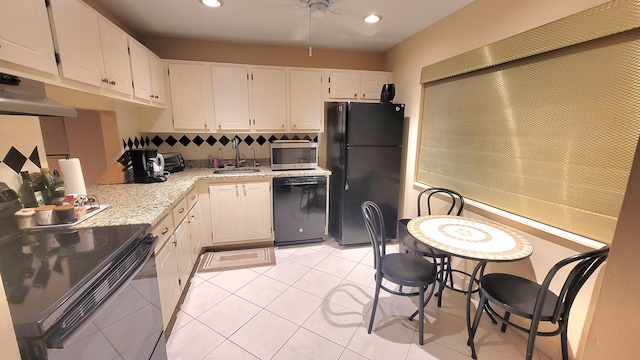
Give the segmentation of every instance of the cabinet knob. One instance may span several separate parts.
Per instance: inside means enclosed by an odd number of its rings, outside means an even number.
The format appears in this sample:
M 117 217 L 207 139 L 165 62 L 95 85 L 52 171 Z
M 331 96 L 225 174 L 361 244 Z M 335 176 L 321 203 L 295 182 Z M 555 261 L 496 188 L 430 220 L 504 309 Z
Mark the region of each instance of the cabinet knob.
M 219 123 L 218 128 L 219 129 L 221 129 L 221 125 Z
M 296 125 L 294 123 L 293 128 L 296 128 Z
M 113 81 L 108 82 L 112 85 L 116 85 L 116 82 L 112 80 Z
M 109 82 L 108 78 L 103 78 L 101 81 L 104 83 L 108 83 Z
M 153 97 L 156 99 L 160 99 L 159 98 L 157 95 Z
M 154 95 L 150 95 L 150 98 L 153 99 L 154 97 Z
M 161 234 L 163 235 L 165 234 L 170 230 L 168 229 L 170 228 L 166 227 L 162 230 Z
M 353 96 L 357 98 L 357 93 Z
M 281 128 L 284 128 L 284 125 L 281 125 Z
M 186 210 L 184 208 L 180 208 L 179 213 L 181 214 Z

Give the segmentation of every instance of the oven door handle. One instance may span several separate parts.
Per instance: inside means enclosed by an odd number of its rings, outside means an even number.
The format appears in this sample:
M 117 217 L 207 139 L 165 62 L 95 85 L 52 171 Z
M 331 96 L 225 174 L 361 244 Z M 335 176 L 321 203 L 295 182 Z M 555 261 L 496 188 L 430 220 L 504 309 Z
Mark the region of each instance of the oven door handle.
M 53 331 L 45 340 L 47 347 L 61 349 L 65 347 L 65 343 L 70 340 L 75 332 L 93 321 L 102 312 L 97 310 L 106 305 L 120 292 L 129 281 L 135 277 L 152 255 L 154 250 L 154 245 L 159 237 L 147 236 L 130 252 L 130 256 L 134 257 L 132 262 L 127 262 L 128 257 L 121 260 L 102 276 L 96 282 L 87 292 L 53 327 Z M 101 289 L 104 283 L 110 280 L 114 280 L 108 277 L 112 274 L 116 274 L 116 279 L 107 290 Z M 96 302 L 94 294 L 99 294 L 101 291 L 103 294 Z

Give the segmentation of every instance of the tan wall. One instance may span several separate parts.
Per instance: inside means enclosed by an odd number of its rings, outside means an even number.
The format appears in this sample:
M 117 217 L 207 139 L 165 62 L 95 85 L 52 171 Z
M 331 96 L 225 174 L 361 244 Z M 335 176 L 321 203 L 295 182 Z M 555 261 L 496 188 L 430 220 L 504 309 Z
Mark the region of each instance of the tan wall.
M 388 51 L 384 56 L 387 68 L 392 71 L 396 90 L 395 101 L 405 103 L 408 128 L 406 152 L 403 162 L 405 173 L 399 213 L 401 217 L 409 218 L 416 215 L 415 200 L 419 189 L 413 187 L 417 154 L 418 130 L 421 99 L 420 72 L 423 67 L 479 47 L 553 21 L 606 2 L 602 0 L 559 1 L 551 0 L 530 1 L 476 0 L 465 8 L 414 35 Z M 541 282 L 552 264 L 576 252 L 586 251 L 586 247 L 573 244 L 565 240 L 504 219 L 465 205 L 465 216 L 484 218 L 510 226 L 519 231 L 534 244 L 534 253 L 530 259 L 511 264 L 489 267 L 488 271 L 509 271 Z M 575 358 L 581 358 L 584 351 L 589 325 L 593 316 L 594 290 L 602 276 L 601 272 L 585 285 L 574 306 L 569 329 L 570 354 Z M 537 340 L 537 346 L 553 359 L 560 358 L 558 337 Z M 631 309 L 631 303 L 623 301 L 618 305 L 625 309 Z M 470 268 L 471 264 L 462 263 L 457 265 Z M 586 324 L 587 330 L 580 331 Z M 611 358 L 630 358 L 620 356 Z
M 248 44 L 173 38 L 155 37 L 142 37 L 141 42 L 161 58 L 166 59 L 186 60 L 281 66 L 373 70 L 386 71 L 382 53 L 374 52 L 337 50 L 313 48 L 313 56 L 308 57 L 308 47 L 296 47 L 260 44 Z
M 640 324 L 637 313 L 637 302 L 640 297 L 640 289 L 636 275 L 640 273 L 640 263 L 637 258 L 640 253 L 640 243 L 637 235 L 640 231 L 640 223 L 637 218 L 640 213 L 640 146 L 636 152 L 614 238 L 614 242 L 611 250 L 593 318 L 591 330 L 588 335 L 584 356 L 584 360 L 611 359 L 640 359 L 640 350 L 635 342 L 637 334 L 640 334 Z

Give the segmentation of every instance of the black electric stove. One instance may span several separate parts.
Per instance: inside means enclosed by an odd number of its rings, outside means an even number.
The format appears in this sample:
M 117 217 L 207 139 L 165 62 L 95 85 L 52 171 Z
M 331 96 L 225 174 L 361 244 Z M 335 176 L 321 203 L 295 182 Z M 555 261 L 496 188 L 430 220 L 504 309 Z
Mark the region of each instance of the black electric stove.
M 158 238 L 151 235 L 149 224 L 98 227 L 78 230 L 60 228 L 22 231 L 15 226 L 14 212 L 21 207 L 15 192 L 3 189 L 0 182 L 0 271 L 22 359 L 93 359 L 98 353 L 105 358 L 166 359 L 166 351 L 161 310 L 158 305 L 160 297 L 153 251 Z M 135 306 L 128 306 L 129 312 L 123 312 L 121 304 L 135 302 Z
M 17 338 L 42 335 L 66 310 L 83 292 L 83 288 L 99 276 L 101 272 L 119 259 L 135 241 L 148 233 L 148 226 L 129 226 L 105 227 L 81 230 L 56 230 L 25 232 L 19 234 L 0 249 L 0 270 L 16 332 Z

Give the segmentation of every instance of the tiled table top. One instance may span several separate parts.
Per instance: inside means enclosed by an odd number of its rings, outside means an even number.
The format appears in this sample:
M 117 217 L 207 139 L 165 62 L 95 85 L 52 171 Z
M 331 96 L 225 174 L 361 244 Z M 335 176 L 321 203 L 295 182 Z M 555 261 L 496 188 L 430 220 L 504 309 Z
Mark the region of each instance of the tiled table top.
M 474 260 L 503 261 L 511 261 L 526 258 L 533 252 L 533 244 L 518 233 L 500 225 L 475 219 L 456 216 L 423 216 L 411 220 L 407 226 L 409 232 L 419 240 L 432 247 L 456 256 Z
M 158 222 L 170 211 L 171 207 L 178 203 L 192 188 L 198 180 L 203 180 L 225 182 L 270 180 L 275 177 L 304 176 L 326 176 L 331 174 L 329 170 L 322 169 L 308 170 L 274 171 L 267 166 L 259 167 L 260 171 L 256 173 L 232 174 L 214 174 L 214 169 L 208 168 L 188 168 L 181 172 L 171 174 L 166 182 L 141 184 L 95 185 L 87 188 L 88 193 L 97 197 L 100 203 L 109 205 L 109 207 L 100 213 L 77 224 L 72 228 L 84 228 L 101 226 L 131 224 L 146 223 L 153 226 Z

